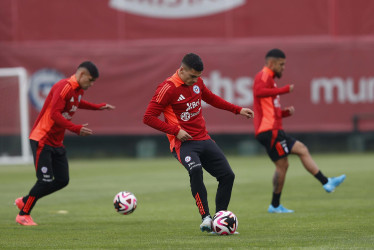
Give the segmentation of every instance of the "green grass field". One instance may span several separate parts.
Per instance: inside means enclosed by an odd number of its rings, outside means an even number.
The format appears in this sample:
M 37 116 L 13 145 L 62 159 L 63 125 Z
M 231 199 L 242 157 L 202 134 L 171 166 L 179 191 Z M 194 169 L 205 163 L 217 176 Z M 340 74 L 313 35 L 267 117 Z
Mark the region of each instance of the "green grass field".
M 15 223 L 15 217 L 19 210 L 13 205 L 15 198 L 27 193 L 36 180 L 33 166 L 0 166 L 0 214 L 1 218 L 0 233 L 0 249 L 225 249 L 278 248 L 297 249 L 301 248 L 320 249 L 367 249 L 374 248 L 374 197 L 373 192 L 374 156 L 369 154 L 313 155 L 325 175 L 333 176 L 345 173 L 348 179 L 332 194 L 327 194 L 316 179 L 306 172 L 296 156 L 290 157 L 290 166 L 281 202 L 285 207 L 296 210 L 294 214 L 268 214 L 266 211 L 271 198 L 271 181 L 274 167 L 266 156 L 246 157 L 228 157 L 236 176 L 233 192 L 229 209 L 238 216 L 240 235 L 218 236 L 200 232 L 199 227 L 201 220 L 190 191 L 188 173 L 173 157 L 152 160 L 116 159 L 70 160 L 70 183 L 66 188 L 39 200 L 32 213 L 33 218 L 39 225 L 35 227 L 24 227 Z M 137 196 L 138 206 L 135 212 L 129 215 L 120 215 L 115 212 L 112 202 L 115 194 L 124 190 L 131 191 Z M 205 182 L 208 190 L 210 209 L 214 211 L 216 180 L 205 173 Z M 68 213 L 60 213 L 63 209 Z

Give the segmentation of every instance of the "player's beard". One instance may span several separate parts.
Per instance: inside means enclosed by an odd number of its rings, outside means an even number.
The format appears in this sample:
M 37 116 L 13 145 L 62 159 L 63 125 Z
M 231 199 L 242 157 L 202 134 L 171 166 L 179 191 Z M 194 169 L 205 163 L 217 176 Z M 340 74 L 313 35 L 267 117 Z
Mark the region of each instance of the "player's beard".
M 282 76 L 282 72 L 274 72 L 275 77 L 279 78 L 279 80 Z

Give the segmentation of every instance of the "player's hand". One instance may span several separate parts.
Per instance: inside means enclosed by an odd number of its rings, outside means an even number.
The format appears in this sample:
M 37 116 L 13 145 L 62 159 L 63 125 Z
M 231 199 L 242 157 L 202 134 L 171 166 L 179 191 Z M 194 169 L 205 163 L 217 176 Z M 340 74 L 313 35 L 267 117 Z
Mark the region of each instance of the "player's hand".
M 177 139 L 178 139 L 182 142 L 186 141 L 193 138 L 192 137 L 192 136 L 187 133 L 187 132 L 182 129 L 181 128 L 177 135 Z
M 242 115 L 246 117 L 247 118 L 252 118 L 254 117 L 254 113 L 251 109 L 247 108 L 242 108 L 240 112 L 240 115 Z
M 103 109 L 110 110 L 114 110 L 115 108 L 115 106 L 108 104 L 105 105 L 101 107 L 100 106 L 100 110 L 105 110 Z
M 285 108 L 287 111 L 288 109 L 289 114 L 292 115 L 295 113 L 295 109 L 294 106 L 290 106 Z
M 80 134 L 78 135 L 82 136 L 86 136 L 94 134 L 93 133 L 93 131 L 91 129 L 87 128 L 88 124 L 83 124 L 81 130 L 80 129 Z
M 294 84 L 291 84 L 289 89 L 289 93 L 293 92 L 294 88 Z

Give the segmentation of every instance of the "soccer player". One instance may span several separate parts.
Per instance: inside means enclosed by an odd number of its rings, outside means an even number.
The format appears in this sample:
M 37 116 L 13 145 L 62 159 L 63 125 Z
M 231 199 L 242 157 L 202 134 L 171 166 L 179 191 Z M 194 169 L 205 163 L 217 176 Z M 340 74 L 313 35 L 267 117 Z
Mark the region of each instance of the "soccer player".
M 268 210 L 269 213 L 291 213 L 295 211 L 283 207 L 280 203 L 281 194 L 285 180 L 286 173 L 289 165 L 287 155 L 294 154 L 298 155 L 305 169 L 315 177 L 322 184 L 324 189 L 329 193 L 334 191 L 337 186 L 343 182 L 346 176 L 342 175 L 338 177 L 328 178 L 321 172 L 311 156 L 307 148 L 304 144 L 288 135 L 283 131 L 282 124 L 282 118 L 290 116 L 294 114 L 294 107 L 292 106 L 281 109 L 280 100 L 280 95 L 292 92 L 294 88 L 293 84 L 278 88 L 273 78 L 280 78 L 285 67 L 286 59 L 284 52 L 278 49 L 272 49 L 266 54 L 265 61 L 265 66 L 255 77 L 253 90 L 254 100 L 254 110 L 256 114 L 254 121 L 256 139 L 265 147 L 269 156 L 275 165 L 275 170 L 273 178 L 273 189 L 272 200 Z
M 203 180 L 203 168 L 210 174 L 218 180 L 218 186 L 216 196 L 216 212 L 222 210 L 227 210 L 231 196 L 232 188 L 235 176 L 228 162 L 223 153 L 209 135 L 207 131 L 202 113 L 202 107 L 201 102 L 203 101 L 217 108 L 222 109 L 250 118 L 254 115 L 253 111 L 248 108 L 243 108 L 232 104 L 212 93 L 205 85 L 201 77 L 204 67 L 201 59 L 197 54 L 189 53 L 184 56 L 180 67 L 172 76 L 168 78 L 158 86 L 156 91 L 148 106 L 143 119 L 144 123 L 154 128 L 167 134 L 170 144 L 170 149 L 175 158 L 185 167 L 189 174 L 191 190 L 200 214 L 202 218 L 201 231 L 206 231 L 210 233 L 212 220 L 208 206 L 207 193 Z M 160 113 L 164 114 L 165 121 L 159 120 Z
M 33 155 L 37 179 L 36 183 L 30 190 L 28 195 L 16 199 L 15 202 L 20 211 L 16 218 L 16 222 L 22 225 L 29 226 L 33 226 L 37 225 L 30 216 L 31 211 L 38 199 L 61 189 L 67 185 L 69 181 L 69 173 L 65 147 L 63 145 L 65 128 L 81 136 L 86 136 L 90 135 L 94 132 L 86 126 L 89 124 L 77 125 L 70 121 L 78 108 L 82 109 L 97 110 L 112 110 L 116 107 L 105 103 L 97 104 L 93 104 L 82 99 L 85 90 L 92 86 L 95 80 L 100 76 L 97 68 L 91 61 L 85 61 L 80 64 L 75 73 L 70 78 L 59 80 L 51 89 L 46 99 L 42 109 L 35 122 L 29 137 Z

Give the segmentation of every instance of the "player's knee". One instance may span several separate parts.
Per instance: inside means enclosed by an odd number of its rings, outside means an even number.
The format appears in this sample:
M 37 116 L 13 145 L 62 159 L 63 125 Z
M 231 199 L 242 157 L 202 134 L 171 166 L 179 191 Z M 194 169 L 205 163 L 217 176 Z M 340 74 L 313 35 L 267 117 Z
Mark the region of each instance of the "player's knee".
M 282 158 L 275 162 L 275 165 L 278 172 L 282 172 L 282 173 L 286 172 L 289 166 L 289 164 L 288 159 L 284 158 Z
M 69 182 L 69 178 L 66 179 L 56 180 L 55 179 L 56 183 L 60 189 L 65 187 L 67 186 Z
M 229 175 L 230 180 L 231 180 L 233 183 L 235 179 L 235 175 L 232 171 Z
M 286 171 L 288 170 L 289 164 L 290 163 L 286 162 L 282 164 L 280 168 L 281 170 Z
M 36 186 L 39 188 L 44 189 L 48 189 L 51 184 L 52 180 L 51 181 L 47 181 L 44 179 L 38 179 L 36 183 Z
M 227 183 L 234 183 L 235 178 L 235 174 L 231 171 L 230 171 L 220 178 L 219 177 L 219 181 L 223 181 Z
M 289 163 L 287 162 L 283 167 L 284 171 L 287 171 L 289 167 Z
M 300 154 L 305 155 L 305 154 L 309 154 L 309 152 L 308 147 L 304 144 L 300 142 L 300 147 L 299 148 Z
M 306 155 L 309 154 L 309 151 L 307 146 L 303 143 L 299 141 L 297 141 L 292 149 L 292 153 L 294 153 L 300 156 L 302 155 Z
M 192 166 L 189 170 L 189 175 L 191 176 L 202 175 L 203 173 L 201 165 L 202 164 L 198 165 L 200 164 Z

